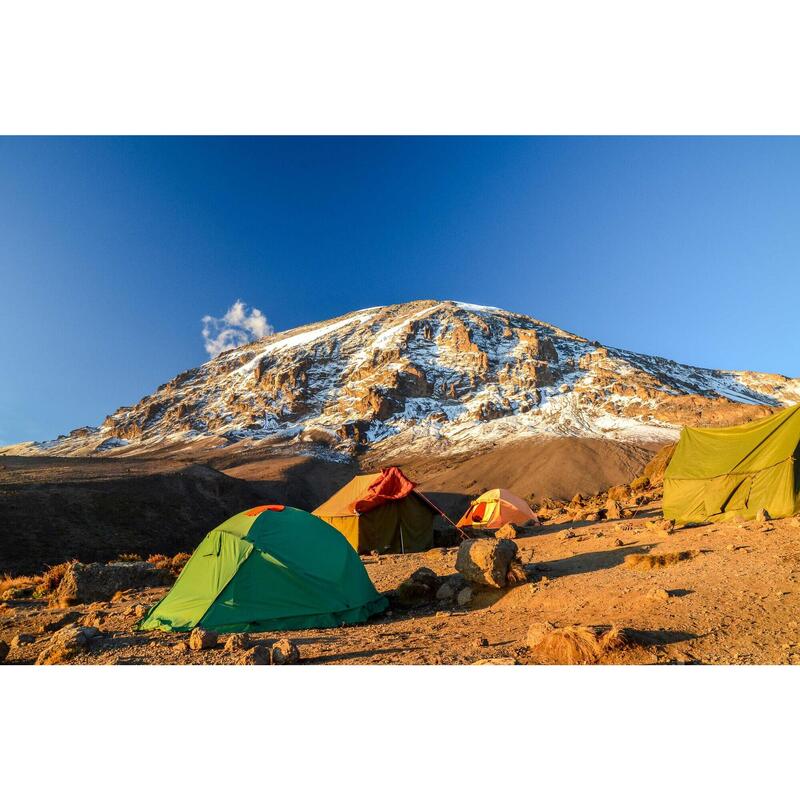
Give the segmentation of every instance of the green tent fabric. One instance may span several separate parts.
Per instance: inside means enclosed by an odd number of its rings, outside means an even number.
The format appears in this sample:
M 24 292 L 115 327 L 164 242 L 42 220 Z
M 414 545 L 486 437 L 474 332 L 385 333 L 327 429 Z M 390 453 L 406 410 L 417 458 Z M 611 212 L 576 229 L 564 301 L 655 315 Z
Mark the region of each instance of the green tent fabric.
M 663 510 L 664 516 L 680 523 L 724 520 L 736 517 L 753 518 L 760 508 L 765 508 L 774 519 L 792 515 L 800 511 L 800 481 L 796 461 L 800 439 L 800 404 L 760 420 L 740 426 L 707 429 L 687 428 L 683 430 L 674 454 L 665 472 Z
M 320 519 L 298 509 L 281 506 L 261 506 L 234 516 L 206 535 L 187 563 L 170 592 L 152 609 L 140 624 L 139 628 L 185 631 L 198 626 L 218 632 L 270 631 L 333 627 L 346 623 L 362 622 L 387 608 L 387 599 L 377 592 L 357 554 L 339 532 Z

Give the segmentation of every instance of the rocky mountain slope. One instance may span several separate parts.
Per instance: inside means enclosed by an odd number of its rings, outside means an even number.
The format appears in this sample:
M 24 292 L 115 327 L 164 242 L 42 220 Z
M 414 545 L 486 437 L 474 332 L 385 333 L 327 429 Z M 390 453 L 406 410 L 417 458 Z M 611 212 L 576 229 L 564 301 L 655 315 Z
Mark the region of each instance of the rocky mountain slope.
M 399 305 L 370 308 L 270 336 L 226 352 L 199 367 L 180 374 L 131 407 L 119 408 L 98 426 L 78 429 L 53 441 L 5 448 L 6 454 L 89 455 L 123 455 L 147 453 L 169 446 L 174 452 L 205 442 L 217 444 L 268 443 L 338 461 L 365 452 L 373 458 L 466 453 L 494 444 L 552 435 L 652 442 L 675 439 L 681 425 L 736 424 L 771 412 L 771 408 L 800 401 L 800 379 L 750 372 L 702 369 L 602 345 L 521 314 L 451 301 L 420 301 Z

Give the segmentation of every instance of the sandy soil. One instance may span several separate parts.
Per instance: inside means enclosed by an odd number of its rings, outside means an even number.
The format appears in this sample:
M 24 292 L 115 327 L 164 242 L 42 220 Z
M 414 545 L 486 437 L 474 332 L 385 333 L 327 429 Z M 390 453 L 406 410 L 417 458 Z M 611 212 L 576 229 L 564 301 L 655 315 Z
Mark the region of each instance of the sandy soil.
M 641 643 L 610 655 L 611 663 L 674 664 L 800 664 L 800 519 L 780 520 L 761 525 L 754 522 L 717 524 L 678 530 L 669 536 L 647 528 L 647 521 L 660 515 L 658 505 L 651 505 L 631 520 L 616 522 L 550 524 L 517 540 L 523 562 L 529 565 L 530 581 L 505 590 L 478 590 L 469 606 L 461 609 L 450 602 L 439 602 L 411 611 L 397 609 L 362 625 L 336 629 L 256 634 L 253 638 L 270 642 L 287 635 L 298 644 L 304 664 L 470 664 L 479 659 L 511 658 L 520 664 L 540 663 L 535 651 L 526 647 L 526 632 L 533 622 L 549 621 L 557 625 L 619 625 L 640 632 Z M 44 601 L 21 600 L 5 603 L 0 609 L 0 638 L 8 642 L 19 632 L 34 634 L 35 642 L 12 648 L 6 663 L 32 664 L 49 639 L 50 629 L 73 621 L 96 625 L 102 632 L 87 651 L 71 663 L 124 664 L 233 664 L 238 656 L 218 647 L 209 651 L 179 652 L 173 648 L 189 635 L 134 631 L 134 605 L 154 603 L 167 590 L 155 589 L 126 595 L 117 601 L 63 610 L 48 608 Z M 393 589 L 419 567 L 426 566 L 443 576 L 454 573 L 455 548 L 416 554 L 363 558 L 366 568 L 380 592 Z M 643 571 L 627 569 L 622 560 L 631 553 L 663 554 L 686 550 L 698 551 L 695 557 L 667 567 Z M 669 591 L 669 599 L 654 599 L 648 595 L 654 587 Z

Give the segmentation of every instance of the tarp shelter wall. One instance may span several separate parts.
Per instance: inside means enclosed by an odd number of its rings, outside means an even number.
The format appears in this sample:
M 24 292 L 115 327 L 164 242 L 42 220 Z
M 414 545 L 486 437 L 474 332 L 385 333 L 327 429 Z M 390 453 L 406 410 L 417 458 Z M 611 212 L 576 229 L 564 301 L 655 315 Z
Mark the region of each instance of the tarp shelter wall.
M 390 468 L 382 473 L 357 476 L 313 512 L 317 516 L 340 531 L 355 550 L 360 553 L 369 553 L 375 551 L 382 553 L 421 552 L 433 546 L 433 521 L 439 512 L 422 494 L 414 489 L 414 484 L 407 480 L 397 468 Z M 363 513 L 358 513 L 353 509 L 366 497 L 373 497 L 375 493 L 370 491 L 390 470 L 395 470 L 406 482 L 404 491 L 408 492 L 400 499 L 386 499 Z
M 663 510 L 664 516 L 680 523 L 725 520 L 737 517 L 752 519 L 760 508 L 766 509 L 771 516 L 777 518 L 793 515 L 800 510 L 800 484 L 797 465 L 798 449 L 800 445 L 800 404 L 760 420 L 743 425 L 723 428 L 684 428 L 674 454 L 665 472 Z

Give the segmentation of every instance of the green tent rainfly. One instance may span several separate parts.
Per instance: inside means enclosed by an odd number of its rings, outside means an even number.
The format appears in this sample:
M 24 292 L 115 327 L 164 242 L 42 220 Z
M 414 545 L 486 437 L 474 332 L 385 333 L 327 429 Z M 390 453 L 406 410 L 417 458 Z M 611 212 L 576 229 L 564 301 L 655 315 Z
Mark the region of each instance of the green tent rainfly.
M 752 519 L 760 508 L 765 508 L 774 519 L 792 515 L 800 511 L 800 476 L 796 461 L 800 444 L 800 404 L 763 419 L 740 426 L 707 429 L 685 428 L 664 476 L 663 514 L 681 523 L 725 520 L 740 516 L 745 519 Z
M 322 520 L 298 509 L 281 506 L 261 506 L 234 516 L 206 535 L 187 563 L 170 592 L 152 609 L 140 624 L 139 628 L 185 631 L 198 626 L 218 632 L 271 631 L 330 627 L 363 621 L 388 607 L 387 600 L 376 591 L 359 557 L 341 534 Z

